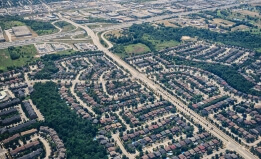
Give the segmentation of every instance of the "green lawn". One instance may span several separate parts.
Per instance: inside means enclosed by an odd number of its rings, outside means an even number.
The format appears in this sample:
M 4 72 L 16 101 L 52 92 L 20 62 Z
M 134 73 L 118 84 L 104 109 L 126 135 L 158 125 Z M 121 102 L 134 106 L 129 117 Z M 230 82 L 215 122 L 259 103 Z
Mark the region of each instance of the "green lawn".
M 17 60 L 12 60 L 9 53 L 8 49 L 4 49 L 0 50 L 0 71 L 6 71 L 8 67 L 20 67 L 37 59 L 35 56 L 37 54 L 36 47 L 35 49 L 34 45 L 26 45 L 28 46 L 24 46 L 16 47 L 15 49 L 20 51 L 20 58 L 16 59 Z

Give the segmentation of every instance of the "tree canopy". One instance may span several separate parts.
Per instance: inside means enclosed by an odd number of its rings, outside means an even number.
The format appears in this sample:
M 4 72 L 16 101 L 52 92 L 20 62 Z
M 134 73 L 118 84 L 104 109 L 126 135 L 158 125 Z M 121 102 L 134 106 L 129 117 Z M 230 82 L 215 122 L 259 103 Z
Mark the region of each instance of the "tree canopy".
M 93 140 L 96 135 L 97 127 L 93 126 L 90 121 L 83 119 L 79 116 L 73 111 L 67 105 L 64 100 L 62 100 L 58 92 L 58 87 L 55 83 L 51 82 L 45 83 L 36 83 L 34 86 L 35 91 L 32 93 L 31 97 L 33 102 L 38 108 L 44 116 L 45 120 L 44 125 L 54 128 L 58 135 L 63 141 L 67 150 L 67 158 L 76 159 L 103 159 L 107 158 L 106 151 L 98 142 Z

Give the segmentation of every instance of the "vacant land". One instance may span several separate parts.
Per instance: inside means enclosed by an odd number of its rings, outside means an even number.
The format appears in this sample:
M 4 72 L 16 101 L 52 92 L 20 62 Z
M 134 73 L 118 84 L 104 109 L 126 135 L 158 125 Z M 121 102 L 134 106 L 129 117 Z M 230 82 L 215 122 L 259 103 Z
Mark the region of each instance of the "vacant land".
M 249 27 L 245 25 L 240 25 L 238 26 L 237 26 L 231 29 L 231 31 L 244 31 L 248 29 L 249 29 Z
M 113 36 L 117 37 L 117 38 L 122 36 L 122 34 L 120 30 L 112 30 L 114 31 L 109 31 L 109 32 L 105 34 L 106 39 L 107 38 L 111 36 Z
M 70 31 L 76 28 L 71 24 L 67 22 L 63 21 L 59 21 L 54 24 L 56 25 L 62 29 L 62 32 L 65 32 Z
M 221 25 L 226 27 L 230 27 L 234 25 L 235 23 L 230 21 L 218 18 L 215 18 L 215 20 L 214 18 L 212 22 L 218 25 Z
M 50 22 L 44 22 L 32 20 L 26 20 L 22 17 L 16 16 L 18 17 L 5 16 L 7 17 L 0 17 L 0 25 L 3 30 L 10 29 L 15 26 L 21 26 L 25 25 L 32 29 L 34 31 L 39 35 L 44 35 L 54 33 L 58 31 Z
M 127 54 L 140 54 L 145 53 L 150 51 L 150 50 L 146 45 L 139 43 L 137 44 L 131 44 L 124 47 Z
M 76 51 L 74 50 L 64 50 L 66 51 L 61 51 L 56 53 L 56 54 L 65 55 L 70 55 L 76 53 Z
M 161 20 L 156 22 L 158 24 L 162 24 L 167 27 L 179 27 L 167 20 Z
M 174 40 L 166 41 L 168 40 L 157 40 L 151 36 L 147 34 L 146 33 L 143 37 L 144 40 L 151 42 L 153 46 L 154 46 L 156 51 L 158 51 L 166 48 L 173 47 L 179 44 L 180 43 Z
M 9 68 L 11 69 L 15 67 L 20 67 L 37 59 L 35 56 L 37 53 L 36 49 L 35 49 L 34 45 L 29 45 L 25 46 L 16 47 L 11 51 L 10 49 L 6 49 L 0 50 L 0 61 L 1 65 L 0 67 L 0 71 L 5 71 Z
M 242 10 L 237 12 L 240 13 L 244 15 L 248 15 L 254 17 L 260 17 L 259 13 L 257 12 L 246 10 Z
M 9 29 L 13 27 L 26 25 L 24 23 L 19 21 L 14 20 L 12 21 L 6 21 L 4 25 L 4 28 L 2 29 Z

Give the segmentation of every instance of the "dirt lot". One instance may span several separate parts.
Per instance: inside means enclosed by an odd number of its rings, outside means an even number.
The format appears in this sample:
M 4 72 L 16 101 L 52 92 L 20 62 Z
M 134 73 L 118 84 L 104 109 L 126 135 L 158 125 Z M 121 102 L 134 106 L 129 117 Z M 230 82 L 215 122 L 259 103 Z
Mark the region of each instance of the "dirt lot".
M 216 19 L 212 19 L 214 20 L 212 21 L 214 24 L 221 25 L 227 27 L 233 26 L 235 23 L 233 22 L 218 18 L 214 18 Z
M 257 16 L 255 17 L 260 17 L 259 13 L 247 10 L 241 10 L 243 11 L 238 11 L 238 13 L 240 13 L 244 15 L 248 15 L 253 17 Z
M 116 37 L 120 37 L 122 35 L 120 30 L 115 30 L 111 31 L 107 33 L 106 34 L 106 38 L 108 34 L 109 36 L 110 34 L 115 36 Z
M 164 24 L 164 26 L 169 27 L 178 27 L 174 24 L 173 24 L 167 20 L 159 20 L 161 21 L 157 21 L 156 24 Z
M 240 30 L 240 31 L 248 29 L 249 27 L 244 25 L 241 25 L 237 26 L 231 29 L 232 31 L 236 31 Z

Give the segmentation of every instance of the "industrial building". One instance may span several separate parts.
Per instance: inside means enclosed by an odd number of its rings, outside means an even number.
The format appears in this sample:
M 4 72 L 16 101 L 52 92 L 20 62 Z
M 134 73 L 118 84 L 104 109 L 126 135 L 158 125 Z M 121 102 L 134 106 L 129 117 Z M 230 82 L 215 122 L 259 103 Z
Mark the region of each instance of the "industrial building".
M 18 37 L 28 36 L 32 36 L 32 34 L 30 30 L 29 30 L 27 26 L 18 26 L 16 27 L 12 27 L 12 30 L 15 36 Z

